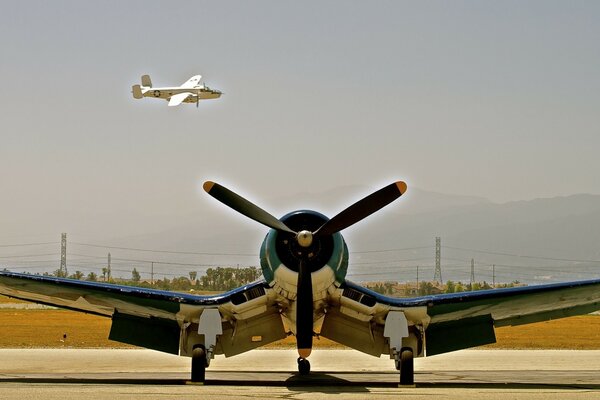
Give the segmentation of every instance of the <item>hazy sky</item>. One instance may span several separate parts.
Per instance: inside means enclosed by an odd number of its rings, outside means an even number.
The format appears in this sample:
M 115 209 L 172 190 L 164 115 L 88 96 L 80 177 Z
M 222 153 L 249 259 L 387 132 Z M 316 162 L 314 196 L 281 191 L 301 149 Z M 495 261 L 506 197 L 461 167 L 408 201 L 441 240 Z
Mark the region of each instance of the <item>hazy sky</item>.
M 278 215 L 289 208 L 267 200 L 296 193 L 319 192 L 347 184 L 376 188 L 400 178 L 412 186 L 445 193 L 481 196 L 497 202 L 580 193 L 600 193 L 600 2 L 586 1 L 417 1 L 413 2 L 287 1 L 3 1 L 0 6 L 1 85 L 0 208 L 1 237 L 30 234 L 47 219 L 66 222 L 51 232 L 67 230 L 73 220 L 94 232 L 93 221 L 105 215 L 122 217 L 124 225 L 146 219 L 145 229 L 152 229 L 152 218 L 223 212 L 222 208 L 200 191 L 203 180 L 218 180 Z M 224 91 L 222 99 L 168 109 L 165 101 L 132 99 L 131 88 L 147 72 L 156 85 L 179 85 L 194 74 L 202 74 L 207 85 Z

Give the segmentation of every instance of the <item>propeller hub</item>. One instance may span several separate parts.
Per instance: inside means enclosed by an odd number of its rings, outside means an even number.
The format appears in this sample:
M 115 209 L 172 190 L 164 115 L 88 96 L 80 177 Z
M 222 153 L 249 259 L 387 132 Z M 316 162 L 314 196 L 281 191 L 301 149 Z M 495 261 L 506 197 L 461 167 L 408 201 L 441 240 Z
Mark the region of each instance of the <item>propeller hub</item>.
M 296 239 L 299 245 L 302 247 L 306 248 L 311 246 L 313 242 L 313 233 L 307 230 L 303 230 L 297 233 Z

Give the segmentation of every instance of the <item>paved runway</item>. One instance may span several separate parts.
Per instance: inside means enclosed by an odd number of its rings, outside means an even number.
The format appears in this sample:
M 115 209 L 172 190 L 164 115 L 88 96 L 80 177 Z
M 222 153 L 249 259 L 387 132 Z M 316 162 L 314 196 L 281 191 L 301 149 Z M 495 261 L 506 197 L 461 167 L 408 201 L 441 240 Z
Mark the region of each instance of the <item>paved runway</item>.
M 525 351 L 479 350 L 461 351 L 414 361 L 416 388 L 397 387 L 398 377 L 393 361 L 383 357 L 379 359 L 353 351 L 339 350 L 315 350 L 311 356 L 312 374 L 306 378 L 296 375 L 296 351 L 284 350 L 257 350 L 228 359 L 220 357 L 213 360 L 207 372 L 207 384 L 203 386 L 186 384 L 189 374 L 190 359 L 146 350 L 0 349 L 0 399 L 57 399 L 64 400 L 85 398 L 118 400 L 142 397 L 146 399 L 185 398 L 219 399 L 226 398 L 258 398 L 327 399 L 333 398 L 364 399 L 390 398 L 399 396 L 416 399 L 433 397 L 471 399 L 600 399 L 600 351 Z

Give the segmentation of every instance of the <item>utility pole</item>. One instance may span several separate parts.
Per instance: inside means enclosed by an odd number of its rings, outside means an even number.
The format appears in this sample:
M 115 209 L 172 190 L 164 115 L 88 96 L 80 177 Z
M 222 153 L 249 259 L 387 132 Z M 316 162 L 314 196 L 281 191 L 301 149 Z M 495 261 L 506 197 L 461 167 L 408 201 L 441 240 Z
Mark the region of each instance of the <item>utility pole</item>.
M 472 257 L 471 262 L 471 268 L 470 283 L 471 289 L 472 291 L 474 280 L 475 282 L 474 265 L 474 260 Z
M 492 287 L 495 288 L 495 265 L 494 263 L 492 267 L 493 271 L 493 282 Z
M 154 262 L 151 262 L 151 285 L 154 285 Z
M 107 279 L 109 283 L 111 280 L 111 255 L 109 251 L 108 256 L 107 273 Z
M 419 285 L 419 267 L 417 264 L 416 269 L 416 287 L 417 293 L 418 295 Z
M 436 237 L 435 240 L 436 240 L 435 251 L 435 266 L 434 280 L 440 283 L 444 282 L 443 281 L 442 279 L 441 266 L 441 237 Z
M 67 234 L 62 232 L 61 237 L 61 262 L 59 272 L 62 277 L 66 277 L 67 275 L 66 254 L 67 238 Z

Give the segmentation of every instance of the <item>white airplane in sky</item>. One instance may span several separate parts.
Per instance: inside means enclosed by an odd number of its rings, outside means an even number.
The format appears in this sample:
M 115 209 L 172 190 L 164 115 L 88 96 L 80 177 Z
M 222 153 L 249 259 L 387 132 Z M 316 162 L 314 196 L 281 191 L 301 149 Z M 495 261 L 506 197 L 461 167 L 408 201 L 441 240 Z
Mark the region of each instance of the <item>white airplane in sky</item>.
M 191 379 L 196 382 L 204 382 L 206 369 L 215 355 L 234 356 L 292 335 L 296 336 L 299 374 L 309 375 L 313 338 L 321 336 L 375 357 L 385 354 L 394 360 L 401 384 L 413 384 L 413 359 L 496 342 L 494 327 L 525 324 L 593 312 L 600 309 L 600 279 L 541 285 L 402 298 L 387 297 L 347 280 L 349 250 L 340 232 L 396 200 L 406 191 L 406 184 L 400 181 L 392 183 L 353 204 L 330 219 L 316 211 L 301 210 L 288 213 L 279 219 L 218 183 L 208 181 L 202 186 L 209 195 L 243 215 L 269 228 L 259 252 L 263 279 L 221 294 L 204 296 L 146 288 L 37 275 L 0 271 L 0 293 L 15 298 L 91 313 L 113 319 L 108 339 L 191 358 Z
M 200 83 L 201 75 L 197 75 L 192 77 L 180 86 L 176 87 L 153 87 L 149 74 L 141 76 L 141 85 L 132 85 L 132 95 L 136 99 L 142 99 L 143 97 L 160 98 L 168 101 L 168 106 L 177 106 L 183 102 L 190 103 L 196 103 L 197 108 L 200 100 L 220 98 L 222 92 L 210 88 L 203 83 Z

